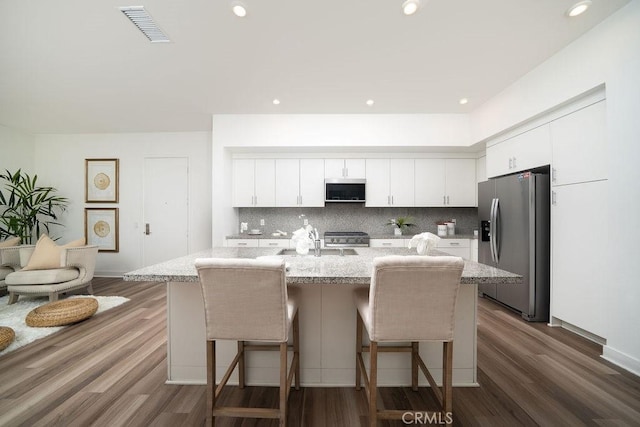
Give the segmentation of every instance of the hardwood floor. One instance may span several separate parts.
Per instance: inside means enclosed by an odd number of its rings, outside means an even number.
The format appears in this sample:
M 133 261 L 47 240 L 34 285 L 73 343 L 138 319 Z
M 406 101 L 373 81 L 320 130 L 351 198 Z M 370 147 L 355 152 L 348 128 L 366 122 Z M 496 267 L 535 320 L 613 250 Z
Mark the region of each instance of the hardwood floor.
M 204 426 L 205 412 L 205 386 L 166 385 L 165 287 L 161 284 L 123 282 L 117 279 L 100 278 L 93 281 L 96 295 L 118 295 L 128 297 L 131 301 L 0 358 L 0 426 L 119 426 Z M 601 347 L 564 330 L 525 322 L 512 313 L 484 299 L 480 299 L 478 337 L 479 388 L 454 388 L 454 421 L 456 425 L 507 426 L 640 425 L 640 378 L 616 367 L 600 358 Z M 289 426 L 352 426 L 367 425 L 367 408 L 363 392 L 356 392 L 354 388 L 305 388 L 291 392 Z M 434 407 L 432 395 L 425 389 L 415 393 L 408 388 L 381 388 L 381 397 L 385 407 L 393 409 Z M 229 386 L 221 396 L 226 404 L 239 405 L 250 403 L 276 407 L 278 397 L 276 388 L 250 387 L 242 391 Z M 228 419 L 217 422 L 216 426 L 275 426 L 275 421 Z M 399 426 L 404 424 L 380 422 L 386 426 Z

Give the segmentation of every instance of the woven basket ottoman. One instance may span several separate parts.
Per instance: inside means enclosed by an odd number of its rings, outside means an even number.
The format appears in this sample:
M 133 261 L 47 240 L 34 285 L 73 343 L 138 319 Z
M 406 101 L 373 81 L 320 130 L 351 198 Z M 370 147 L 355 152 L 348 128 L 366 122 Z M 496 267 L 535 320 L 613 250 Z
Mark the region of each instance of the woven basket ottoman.
M 26 324 L 31 327 L 49 327 L 66 325 L 82 321 L 94 315 L 98 308 L 98 301 L 94 298 L 75 298 L 65 300 L 50 302 L 34 309 L 26 316 Z
M 13 341 L 15 337 L 15 333 L 13 329 L 8 327 L 0 326 L 0 351 L 1 351 L 8 347 Z

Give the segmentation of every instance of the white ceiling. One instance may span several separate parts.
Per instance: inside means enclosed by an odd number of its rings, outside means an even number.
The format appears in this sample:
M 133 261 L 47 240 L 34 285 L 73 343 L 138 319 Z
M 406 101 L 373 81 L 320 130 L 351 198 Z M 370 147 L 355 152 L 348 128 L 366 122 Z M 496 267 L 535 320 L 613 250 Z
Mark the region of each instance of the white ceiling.
M 147 0 L 143 4 L 172 42 L 151 44 L 117 8 L 142 3 L 123 0 L 0 0 L 0 124 L 36 133 L 134 132 L 211 130 L 211 114 L 292 113 L 468 113 L 623 6 L 629 0 L 594 0 L 591 8 L 578 18 L 566 19 L 565 12 L 575 0 L 423 0 L 418 14 L 408 17 L 401 14 L 401 0 L 243 0 L 249 15 L 241 20 L 230 12 L 231 0 Z M 458 105 L 461 97 L 469 98 L 468 105 Z M 369 98 L 376 100 L 371 108 L 364 104 Z M 272 104 L 273 97 L 282 100 L 277 107 Z

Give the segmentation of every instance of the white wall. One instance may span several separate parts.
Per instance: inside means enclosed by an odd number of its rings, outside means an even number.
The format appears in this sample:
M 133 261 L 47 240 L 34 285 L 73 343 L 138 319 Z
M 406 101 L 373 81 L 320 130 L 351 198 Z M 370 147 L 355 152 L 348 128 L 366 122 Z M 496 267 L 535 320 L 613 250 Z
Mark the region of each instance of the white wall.
M 18 169 L 25 171 L 31 175 L 33 171 L 34 141 L 33 135 L 27 134 L 0 124 L 0 172 L 3 173 L 7 170 L 14 172 Z
M 465 147 L 470 144 L 469 121 L 467 114 L 306 114 L 302 115 L 215 115 L 213 119 L 215 131 L 213 144 L 221 144 L 226 147 L 330 147 L 338 149 L 346 147 L 422 147 L 426 146 Z
M 143 229 L 143 166 L 145 157 L 189 157 L 189 253 L 211 247 L 211 137 L 209 132 L 186 132 L 178 133 L 85 134 L 79 135 L 36 135 L 35 140 L 35 169 L 45 182 L 59 189 L 60 193 L 72 201 L 63 219 L 66 228 L 55 232 L 62 235 L 61 243 L 84 236 L 84 207 L 119 207 L 119 253 L 99 253 L 96 269 L 96 275 L 118 275 L 142 267 Z M 84 204 L 85 158 L 120 158 L 119 204 Z
M 640 374 L 640 338 L 638 338 L 640 290 L 636 261 L 640 256 L 640 230 L 634 219 L 640 211 L 640 169 L 637 164 L 640 159 L 640 57 L 640 0 L 634 0 L 595 28 L 529 73 L 471 114 L 471 132 L 474 141 L 485 140 L 566 102 L 603 83 L 607 86 L 607 136 L 610 149 L 609 164 L 609 199 L 601 201 L 609 206 L 609 218 L 622 220 L 623 228 L 620 233 L 619 225 L 594 224 L 594 229 L 584 231 L 602 233 L 604 245 L 593 249 L 608 259 L 610 280 L 603 284 L 607 289 L 608 300 L 603 301 L 602 308 L 608 321 L 604 357 Z

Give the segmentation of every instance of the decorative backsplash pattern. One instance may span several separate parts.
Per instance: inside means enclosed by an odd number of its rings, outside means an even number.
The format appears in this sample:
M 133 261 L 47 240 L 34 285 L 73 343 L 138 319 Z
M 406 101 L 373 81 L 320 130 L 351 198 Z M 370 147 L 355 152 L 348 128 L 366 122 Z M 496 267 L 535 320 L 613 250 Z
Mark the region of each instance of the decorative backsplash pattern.
M 266 236 L 279 229 L 290 233 L 303 225 L 303 220 L 299 215 L 305 215 L 311 225 L 317 228 L 321 235 L 326 231 L 364 231 L 373 236 L 393 235 L 393 227 L 387 224 L 389 219 L 401 216 L 409 216 L 413 217 L 415 225 L 405 233 L 409 235 L 421 232 L 429 232 L 436 233 L 436 222 L 447 220 L 456 219 L 456 234 L 472 234 L 474 229 L 478 229 L 478 219 L 477 208 L 365 208 L 363 204 L 336 204 L 328 204 L 323 208 L 239 208 L 239 214 L 240 222 L 247 222 L 249 229 L 260 229 Z M 260 219 L 265 219 L 265 226 L 260 226 Z

